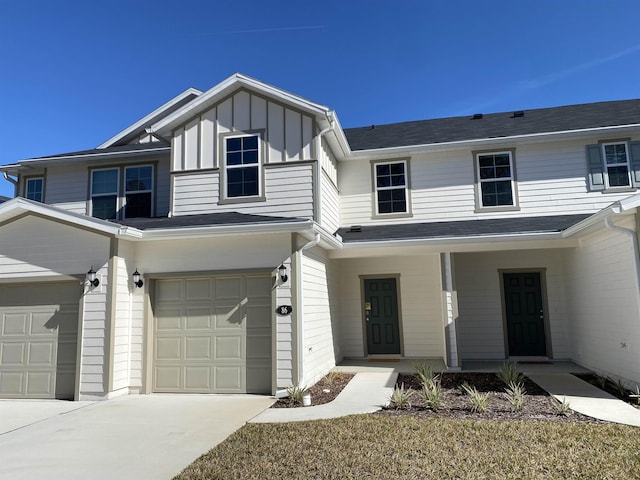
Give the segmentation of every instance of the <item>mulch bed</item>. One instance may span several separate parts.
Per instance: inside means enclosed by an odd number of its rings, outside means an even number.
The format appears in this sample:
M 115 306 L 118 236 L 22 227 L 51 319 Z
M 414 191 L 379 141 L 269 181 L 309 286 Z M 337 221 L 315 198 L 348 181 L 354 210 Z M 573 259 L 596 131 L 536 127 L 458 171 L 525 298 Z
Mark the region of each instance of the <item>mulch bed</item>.
M 575 374 L 573 375 L 593 385 L 640 410 L 640 406 L 638 402 L 639 399 L 633 398 L 628 395 L 636 393 L 629 390 L 628 389 L 624 395 L 618 390 L 612 380 L 593 374 Z
M 397 382 L 397 386 L 404 384 L 405 388 L 410 388 L 415 391 L 411 399 L 411 408 L 397 409 L 389 407 L 382 410 L 377 414 L 388 415 L 412 415 L 417 417 L 432 418 L 482 419 L 495 420 L 529 420 L 538 421 L 606 423 L 578 413 L 574 412 L 567 416 L 559 414 L 552 404 L 550 395 L 531 380 L 525 377 L 524 386 L 526 393 L 523 409 L 519 412 L 514 411 L 504 394 L 506 386 L 494 373 L 444 373 L 440 375 L 442 390 L 442 405 L 436 412 L 427 407 L 421 394 L 422 387 L 419 378 L 415 375 L 400 375 Z M 474 387 L 480 392 L 488 392 L 490 396 L 488 408 L 485 412 L 472 412 L 470 398 L 459 391 L 459 386 L 465 382 Z
M 324 377 L 308 390 L 311 395 L 311 405 L 319 405 L 328 403 L 335 399 L 337 396 L 346 386 L 355 375 L 350 373 L 340 373 Z M 273 404 L 271 408 L 293 408 L 302 407 L 301 404 L 294 403 L 289 397 L 280 399 Z

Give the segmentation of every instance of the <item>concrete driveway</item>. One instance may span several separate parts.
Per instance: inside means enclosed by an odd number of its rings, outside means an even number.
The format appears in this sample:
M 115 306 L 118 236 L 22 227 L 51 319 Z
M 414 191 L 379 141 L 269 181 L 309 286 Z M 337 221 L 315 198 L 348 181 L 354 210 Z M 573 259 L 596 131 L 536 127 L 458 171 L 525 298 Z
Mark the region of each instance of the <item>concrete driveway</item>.
M 4 480 L 54 478 L 70 480 L 77 479 L 170 479 L 199 456 L 218 444 L 253 417 L 273 403 L 273 399 L 264 396 L 244 395 L 131 395 L 103 402 L 64 402 L 60 401 L 0 400 L 0 478 Z

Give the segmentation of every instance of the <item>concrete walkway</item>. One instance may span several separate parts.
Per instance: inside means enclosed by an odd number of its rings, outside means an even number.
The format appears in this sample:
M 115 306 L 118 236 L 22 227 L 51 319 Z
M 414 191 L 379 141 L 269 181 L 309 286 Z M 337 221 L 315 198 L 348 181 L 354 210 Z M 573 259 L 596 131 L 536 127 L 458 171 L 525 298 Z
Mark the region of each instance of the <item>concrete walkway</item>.
M 301 408 L 269 408 L 251 419 L 249 423 L 278 423 L 335 418 L 355 414 L 361 414 L 374 412 L 387 405 L 394 387 L 398 374 L 392 367 L 388 369 L 380 369 L 376 372 L 364 372 L 358 373 L 332 402 L 326 404 Z
M 564 373 L 539 373 L 526 375 L 533 381 L 561 402 L 565 397 L 572 410 L 591 417 L 611 422 L 635 426 L 640 426 L 640 410 L 639 410 L 594 386 L 570 374 Z

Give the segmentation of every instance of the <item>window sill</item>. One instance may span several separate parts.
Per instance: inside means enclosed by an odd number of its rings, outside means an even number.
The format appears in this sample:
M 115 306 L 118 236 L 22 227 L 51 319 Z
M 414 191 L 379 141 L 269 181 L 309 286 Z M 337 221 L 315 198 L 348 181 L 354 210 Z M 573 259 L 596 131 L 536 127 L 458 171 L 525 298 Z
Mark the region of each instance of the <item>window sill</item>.
M 266 202 L 266 197 L 262 196 L 256 196 L 254 197 L 235 197 L 223 199 L 220 199 L 218 203 L 220 205 L 237 204 L 257 202 Z
M 376 214 L 372 215 L 371 219 L 375 220 L 390 219 L 409 218 L 413 217 L 412 213 L 408 212 L 404 213 L 400 213 L 380 214 Z
M 604 194 L 611 193 L 632 193 L 637 192 L 637 188 L 631 187 L 613 187 L 600 191 Z
M 519 211 L 522 209 L 518 206 L 504 206 L 502 207 L 480 207 L 475 209 L 473 213 L 487 213 L 502 212 Z

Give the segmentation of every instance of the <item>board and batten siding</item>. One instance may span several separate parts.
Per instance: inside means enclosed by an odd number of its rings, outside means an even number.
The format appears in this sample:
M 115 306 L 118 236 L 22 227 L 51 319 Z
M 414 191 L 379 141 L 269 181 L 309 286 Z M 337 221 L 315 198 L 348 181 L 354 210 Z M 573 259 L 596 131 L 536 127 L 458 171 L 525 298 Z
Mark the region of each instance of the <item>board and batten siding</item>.
M 474 163 L 473 153 L 469 148 L 415 155 L 410 158 L 410 176 L 412 216 L 408 218 L 372 219 L 373 208 L 372 171 L 371 161 L 364 159 L 341 161 L 338 186 L 340 191 L 341 222 L 342 226 L 382 223 L 404 223 L 459 220 L 586 213 L 593 213 L 629 195 L 629 192 L 606 193 L 588 191 L 585 145 L 598 142 L 599 138 L 586 138 L 581 141 L 559 141 L 543 143 L 509 143 L 489 149 L 493 152 L 515 147 L 515 164 L 517 183 L 517 194 L 520 209 L 516 211 L 491 212 L 486 210 L 476 214 Z
M 405 357 L 419 357 L 444 358 L 445 353 L 444 342 L 444 318 L 440 264 L 440 256 L 436 254 L 419 256 L 396 256 L 356 259 L 345 259 L 336 264 L 340 274 L 339 312 L 341 355 L 345 357 L 363 357 L 365 353 L 362 308 L 361 275 L 371 278 L 387 278 L 391 276 L 399 275 L 398 282 L 399 290 L 398 294 L 403 350 Z
M 220 171 L 191 172 L 182 174 L 174 175 L 173 186 L 173 216 L 183 215 L 226 212 L 234 212 L 291 217 L 313 218 L 314 212 L 313 194 L 314 190 L 314 164 L 309 162 L 266 167 L 264 171 L 265 193 L 266 201 L 220 204 Z
M 244 90 L 239 91 L 215 105 L 211 108 L 174 131 L 172 170 L 176 172 L 203 169 L 209 169 L 220 166 L 221 162 L 217 158 L 220 151 L 220 133 L 237 132 L 264 131 L 264 162 L 271 163 L 313 159 L 312 147 L 314 134 L 313 118 L 307 115 L 261 96 Z
M 303 305 L 304 383 L 309 386 L 314 384 L 324 376 L 336 363 L 336 356 L 334 350 L 334 340 L 335 334 L 329 295 L 329 288 L 330 266 L 329 261 L 323 254 L 321 249 L 316 248 L 311 251 L 302 251 L 302 275 Z
M 570 249 L 548 249 L 503 252 L 463 253 L 454 254 L 455 264 L 454 272 L 458 299 L 458 314 L 457 331 L 459 342 L 458 347 L 462 360 L 496 360 L 505 358 L 505 335 L 501 291 L 502 278 L 499 270 L 529 271 L 537 269 L 546 269 L 540 273 L 542 283 L 546 282 L 546 290 L 548 310 L 547 315 L 547 324 L 550 328 L 551 348 L 547 347 L 554 359 L 566 359 L 571 357 L 569 314 L 566 307 L 564 257 Z
M 626 235 L 604 229 L 580 239 L 580 245 L 569 253 L 566 260 L 568 300 L 571 313 L 572 360 L 601 374 L 618 377 L 640 384 L 640 364 L 637 359 L 640 348 L 640 331 L 638 297 L 634 268 L 634 260 L 631 239 Z M 628 228 L 636 228 L 634 217 L 628 217 L 624 220 L 616 220 L 616 224 Z

